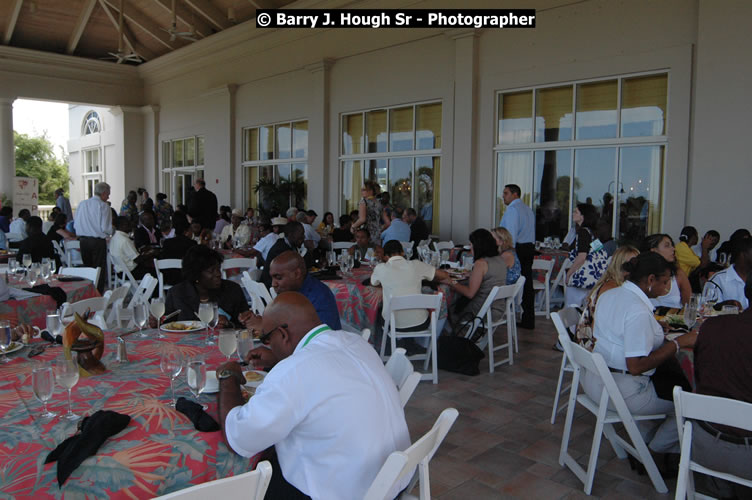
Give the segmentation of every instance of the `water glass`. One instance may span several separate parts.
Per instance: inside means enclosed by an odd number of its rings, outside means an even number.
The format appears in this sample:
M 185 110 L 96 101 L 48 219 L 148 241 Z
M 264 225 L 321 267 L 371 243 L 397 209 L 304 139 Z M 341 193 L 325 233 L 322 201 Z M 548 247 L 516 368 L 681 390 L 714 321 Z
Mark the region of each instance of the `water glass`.
M 68 412 L 62 418 L 74 421 L 82 417 L 72 412 L 71 392 L 73 388 L 79 380 L 79 367 L 76 352 L 70 352 L 71 357 L 62 356 L 55 361 L 54 367 L 54 371 L 56 382 L 61 386 L 67 389 L 68 393 L 68 401 L 69 405 Z
M 462 266 L 464 270 L 468 271 L 472 270 L 474 262 L 473 256 L 471 255 L 463 255 L 462 258 Z
M 24 254 L 22 258 L 22 262 L 23 266 L 27 269 L 31 266 L 32 262 L 32 256 L 29 254 Z
M 328 251 L 326 255 L 327 255 L 327 259 L 328 265 L 330 268 L 335 266 L 337 262 L 337 256 L 335 251 Z
M 51 264 L 49 261 L 49 259 L 45 258 L 42 263 L 41 266 L 41 275 L 45 280 L 49 280 L 51 276 L 51 272 L 52 268 Z M 47 260 L 46 262 L 44 261 Z
M 55 337 L 63 333 L 63 324 L 60 316 L 57 312 L 53 312 L 48 314 L 46 318 L 46 328 L 51 335 Z
M 0 358 L 0 363 L 5 363 L 10 362 L 6 355 L 5 352 L 12 343 L 12 329 L 9 320 L 0 320 L 0 351 L 2 351 L 2 358 Z
M 165 338 L 165 335 L 162 333 L 160 328 L 161 324 L 161 319 L 165 312 L 165 306 L 164 299 L 158 297 L 151 299 L 150 311 L 157 321 L 157 338 Z
M 50 411 L 47 407 L 47 401 L 52 397 L 54 390 L 54 381 L 53 370 L 51 366 L 39 364 L 32 369 L 32 386 L 34 395 L 43 405 L 44 411 L 40 417 L 48 420 L 57 416 L 57 413 Z
M 163 374 L 167 375 L 170 379 L 170 385 L 172 397 L 172 402 L 167 405 L 174 407 L 176 406 L 176 400 L 174 390 L 174 379 L 179 375 L 182 370 L 183 364 L 183 356 L 180 350 L 173 344 L 166 343 L 162 350 L 160 360 L 160 368 Z
M 28 269 L 27 274 L 27 280 L 30 286 L 30 287 L 34 287 L 38 281 L 40 272 L 39 268 L 36 268 L 32 267 Z M 37 265 L 39 264 L 34 264 Z
M 134 305 L 134 320 L 136 324 L 139 328 L 139 337 L 144 338 L 148 336 L 144 333 L 143 328 L 146 324 L 148 320 L 149 314 L 149 305 L 143 302 L 140 302 Z
M 250 330 L 245 329 L 238 332 L 237 339 L 237 353 L 239 358 L 241 362 L 244 361 L 244 357 L 253 347 L 253 336 Z
M 186 365 L 186 381 L 189 388 L 195 399 L 198 400 L 199 396 L 206 386 L 207 378 L 206 362 L 200 358 L 191 358 Z M 208 407 L 202 404 L 203 409 L 206 410 Z
M 697 295 L 693 294 L 684 308 L 684 314 L 683 319 L 685 324 L 690 331 L 693 328 L 696 322 L 698 309 L 699 299 Z
M 8 261 L 8 270 L 11 274 L 15 274 L 18 269 L 18 262 L 16 258 L 9 258 Z
M 358 248 L 357 247 L 354 251 L 353 256 L 354 260 L 357 261 L 361 261 L 361 250 Z
M 219 346 L 220 352 L 226 356 L 226 361 L 229 361 L 232 354 L 236 352 L 238 343 L 237 342 L 236 332 L 233 330 L 225 330 L 220 333 L 219 338 Z
M 448 249 L 444 249 L 443 251 L 442 249 L 440 253 L 441 257 L 441 262 L 442 264 L 450 261 L 450 252 Z

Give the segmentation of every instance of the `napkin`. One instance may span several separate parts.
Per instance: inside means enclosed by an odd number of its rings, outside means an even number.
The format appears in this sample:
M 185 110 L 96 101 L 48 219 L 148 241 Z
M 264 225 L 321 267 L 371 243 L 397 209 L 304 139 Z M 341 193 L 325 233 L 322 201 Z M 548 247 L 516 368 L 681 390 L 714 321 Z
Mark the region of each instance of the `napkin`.
M 41 284 L 33 287 L 24 289 L 29 292 L 33 292 L 39 294 L 48 295 L 52 297 L 56 302 L 58 308 L 62 306 L 68 300 L 65 292 L 62 288 L 58 287 L 52 287 L 46 284 Z
M 63 485 L 72 472 L 88 457 L 94 455 L 107 438 L 117 434 L 123 430 L 131 420 L 130 416 L 107 410 L 99 410 L 92 415 L 81 420 L 79 424 L 79 432 L 65 440 L 46 457 L 45 464 L 57 461 L 57 476 L 59 487 Z
M 194 425 L 195 429 L 204 432 L 210 432 L 219 431 L 220 427 L 214 418 L 203 410 L 202 405 L 188 400 L 183 397 L 177 399 L 176 409 L 188 417 Z

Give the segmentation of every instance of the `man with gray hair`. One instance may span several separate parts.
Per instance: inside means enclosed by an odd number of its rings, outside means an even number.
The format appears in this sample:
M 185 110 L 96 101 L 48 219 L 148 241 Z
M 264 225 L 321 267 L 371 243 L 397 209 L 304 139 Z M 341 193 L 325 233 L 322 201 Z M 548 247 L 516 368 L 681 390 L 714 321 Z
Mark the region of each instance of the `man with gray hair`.
M 71 205 L 69 199 L 64 197 L 64 191 L 62 188 L 58 188 L 55 192 L 56 202 L 56 206 L 60 209 L 61 213 L 65 214 L 68 221 L 74 220 Z
M 97 286 L 100 293 L 104 293 L 107 253 L 107 238 L 113 233 L 112 220 L 112 212 L 107 202 L 112 191 L 108 183 L 100 182 L 95 185 L 93 197 L 79 203 L 75 216 L 74 223 L 80 242 L 81 256 L 84 266 L 101 269 Z
M 294 221 L 298 220 L 296 218 L 298 213 L 298 209 L 295 207 L 289 207 L 287 211 L 286 212 L 286 217 L 288 221 Z

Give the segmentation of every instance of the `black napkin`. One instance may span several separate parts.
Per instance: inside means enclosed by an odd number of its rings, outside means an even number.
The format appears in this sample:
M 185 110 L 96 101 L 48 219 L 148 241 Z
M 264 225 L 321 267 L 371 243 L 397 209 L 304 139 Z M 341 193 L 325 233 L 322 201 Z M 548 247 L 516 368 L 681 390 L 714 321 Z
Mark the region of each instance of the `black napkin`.
M 94 455 L 108 437 L 118 434 L 129 424 L 131 417 L 113 411 L 99 410 L 92 415 L 81 420 L 79 424 L 79 432 L 63 441 L 60 445 L 47 456 L 44 464 L 57 461 L 57 476 L 59 487 L 63 485 L 72 472 L 88 457 Z
M 84 281 L 86 278 L 81 277 L 77 276 L 59 276 L 56 281 L 63 282 L 71 282 Z
M 210 432 L 219 431 L 220 427 L 214 418 L 204 411 L 201 404 L 190 401 L 183 397 L 177 399 L 176 409 L 188 417 L 194 425 L 195 429 L 204 432 Z
M 48 295 L 52 297 L 56 302 L 58 308 L 62 306 L 67 300 L 67 296 L 65 292 L 62 288 L 58 287 L 52 287 L 46 284 L 41 284 L 35 286 L 31 288 L 25 288 L 24 290 L 39 294 Z

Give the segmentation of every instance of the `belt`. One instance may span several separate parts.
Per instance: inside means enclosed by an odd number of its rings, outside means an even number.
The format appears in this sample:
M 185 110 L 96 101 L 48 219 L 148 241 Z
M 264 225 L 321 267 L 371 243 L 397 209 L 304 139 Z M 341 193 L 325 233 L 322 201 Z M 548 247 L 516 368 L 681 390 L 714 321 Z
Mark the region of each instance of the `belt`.
M 84 236 L 79 236 L 79 239 L 92 239 L 101 240 L 105 240 L 105 238 L 98 237 Z
M 697 420 L 698 425 L 705 430 L 705 431 L 721 440 L 735 444 L 744 444 L 748 446 L 752 445 L 752 436 L 744 437 L 736 435 L 723 432 L 718 430 L 709 423 L 701 420 Z
M 613 373 L 626 374 L 627 374 L 631 375 L 629 371 L 625 369 L 618 369 L 610 367 L 609 366 L 609 371 Z

